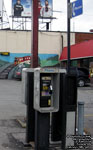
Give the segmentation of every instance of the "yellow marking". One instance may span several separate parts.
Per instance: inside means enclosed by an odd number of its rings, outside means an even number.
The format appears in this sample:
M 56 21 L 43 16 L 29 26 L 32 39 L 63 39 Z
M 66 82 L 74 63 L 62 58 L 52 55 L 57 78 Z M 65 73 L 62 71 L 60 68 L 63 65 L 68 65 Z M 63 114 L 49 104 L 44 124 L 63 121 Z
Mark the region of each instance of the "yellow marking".
M 0 52 L 1 55 L 9 55 L 9 52 Z

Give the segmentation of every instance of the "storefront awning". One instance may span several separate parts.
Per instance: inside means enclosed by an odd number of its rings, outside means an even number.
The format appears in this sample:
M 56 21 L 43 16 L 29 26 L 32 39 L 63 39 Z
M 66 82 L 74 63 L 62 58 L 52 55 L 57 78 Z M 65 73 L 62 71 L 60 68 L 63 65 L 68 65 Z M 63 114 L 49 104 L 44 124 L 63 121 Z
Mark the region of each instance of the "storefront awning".
M 93 40 L 87 40 L 89 41 L 85 41 L 71 46 L 70 58 L 73 59 L 77 59 L 86 58 L 93 57 Z M 67 47 L 64 47 L 60 57 L 60 61 L 62 61 L 67 60 Z

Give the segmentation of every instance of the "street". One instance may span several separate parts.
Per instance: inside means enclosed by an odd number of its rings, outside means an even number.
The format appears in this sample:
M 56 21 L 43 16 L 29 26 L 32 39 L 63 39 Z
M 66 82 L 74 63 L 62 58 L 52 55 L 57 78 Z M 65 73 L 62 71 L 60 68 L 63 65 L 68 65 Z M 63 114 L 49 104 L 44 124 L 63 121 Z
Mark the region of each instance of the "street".
M 26 115 L 26 106 L 21 102 L 22 100 L 22 83 L 21 81 L 9 80 L 0 80 L 0 150 L 25 150 L 28 148 L 24 148 L 23 143 L 25 143 L 25 128 L 22 128 L 21 126 L 16 120 L 20 118 L 24 118 Z M 89 134 L 90 132 L 93 138 L 93 87 L 87 86 L 88 87 L 78 88 L 78 101 L 82 101 L 85 102 L 85 109 L 84 121 L 84 125 L 85 131 Z M 29 149 L 31 149 L 30 147 Z
M 86 103 L 84 105 L 84 127 L 86 132 L 91 134 L 93 138 L 93 85 L 90 86 L 92 87 L 89 86 L 78 88 L 78 101 Z
M 22 91 L 21 83 L 20 81 L 10 80 L 0 80 L 0 120 L 5 119 L 14 119 L 18 116 L 24 116 L 25 114 L 25 107 L 26 109 L 25 105 L 24 105 L 21 103 L 22 99 L 21 92 L 22 94 L 21 90 Z
M 25 150 L 23 145 L 22 142 L 25 142 L 25 129 L 20 126 L 16 120 L 17 119 L 24 117 L 25 117 L 26 111 L 26 107 L 25 105 L 21 103 L 21 83 L 20 81 L 6 80 L 0 80 L 0 150 Z

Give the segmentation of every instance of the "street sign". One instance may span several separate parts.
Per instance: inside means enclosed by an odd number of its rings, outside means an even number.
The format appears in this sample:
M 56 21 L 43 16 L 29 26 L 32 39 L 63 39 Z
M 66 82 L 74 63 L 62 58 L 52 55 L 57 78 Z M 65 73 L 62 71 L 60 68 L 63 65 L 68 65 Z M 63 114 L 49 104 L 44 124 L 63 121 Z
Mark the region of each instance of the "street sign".
M 82 14 L 83 12 L 83 7 L 82 0 L 78 0 L 76 1 L 71 3 L 72 5 L 72 17 L 75 17 Z

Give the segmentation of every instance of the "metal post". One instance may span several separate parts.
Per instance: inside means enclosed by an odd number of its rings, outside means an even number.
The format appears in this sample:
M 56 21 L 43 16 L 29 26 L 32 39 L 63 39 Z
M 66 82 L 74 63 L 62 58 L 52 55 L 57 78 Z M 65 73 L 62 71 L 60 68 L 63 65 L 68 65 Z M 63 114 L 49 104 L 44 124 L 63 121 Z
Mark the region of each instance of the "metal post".
M 48 150 L 49 148 L 49 134 L 50 118 L 50 114 L 42 114 L 37 111 L 35 111 L 35 150 Z M 31 67 L 34 68 L 38 67 L 38 0 L 32 0 L 32 11 L 33 9 L 32 18 L 32 56 Z
M 38 67 L 38 0 L 32 0 L 32 52 L 31 63 L 31 67 L 34 68 Z
M 70 68 L 70 0 L 68 0 L 67 7 L 67 36 L 68 50 L 68 54 L 67 67 L 67 71 L 69 74 Z
M 34 92 L 34 87 L 33 89 L 34 85 L 34 73 L 28 73 L 27 78 L 27 97 L 26 95 L 27 103 L 27 119 L 26 134 L 26 145 L 29 146 L 29 143 L 34 141 L 35 137 L 35 109 L 34 111 L 33 106 Z
M 50 122 L 50 113 L 41 113 L 37 111 L 35 111 L 35 150 L 49 150 L 49 136 Z
M 79 135 L 83 135 L 84 127 L 84 102 L 78 102 L 78 133 Z
M 49 22 L 47 22 L 46 25 L 46 30 L 49 31 Z
M 30 75 L 29 83 L 31 80 L 32 84 L 29 85 L 28 90 L 28 97 L 27 112 L 27 127 L 26 142 L 28 143 L 32 141 L 34 141 L 35 131 L 34 133 L 35 129 L 35 111 L 33 107 L 34 95 L 33 97 L 34 93 L 34 75 L 32 75 L 32 78 Z M 34 68 L 38 67 L 38 0 L 32 0 L 32 52 L 31 63 L 31 67 Z

